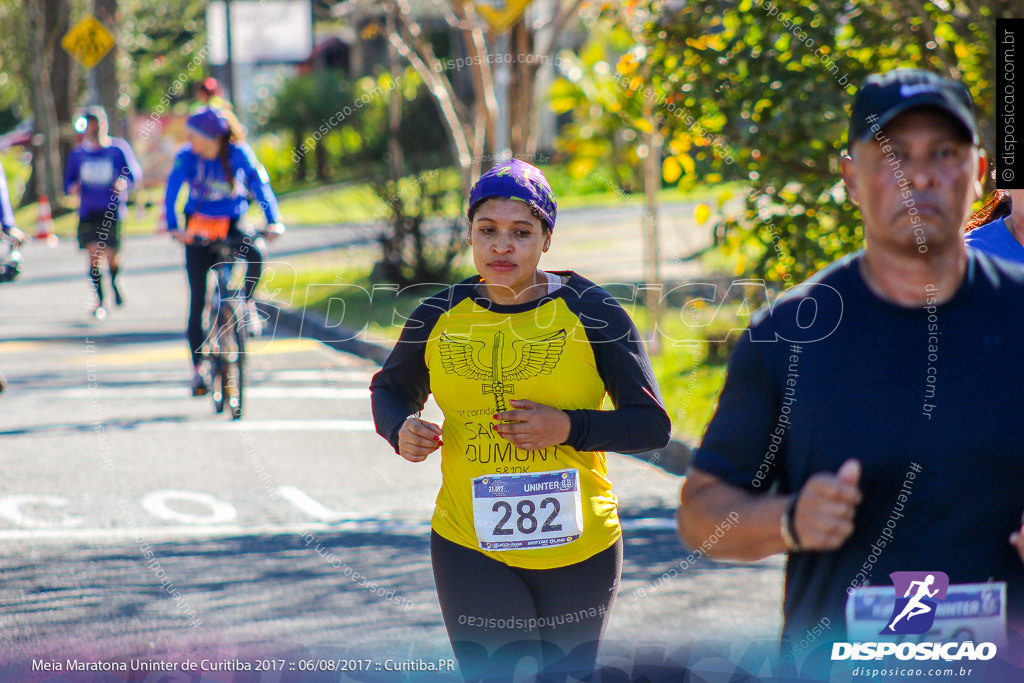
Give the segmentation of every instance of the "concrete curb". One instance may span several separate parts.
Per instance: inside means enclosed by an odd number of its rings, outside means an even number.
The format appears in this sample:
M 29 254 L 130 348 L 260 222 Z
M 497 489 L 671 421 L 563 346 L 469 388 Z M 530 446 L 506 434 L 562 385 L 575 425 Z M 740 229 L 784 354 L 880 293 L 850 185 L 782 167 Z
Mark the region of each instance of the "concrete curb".
M 257 300 L 257 306 L 260 312 L 268 321 L 268 326 L 275 330 L 279 328 L 297 336 L 314 339 L 336 350 L 352 354 L 382 365 L 391 352 L 387 347 L 358 339 L 360 331 L 341 325 L 330 326 L 324 317 L 313 311 L 301 311 L 279 306 L 271 302 Z M 656 466 L 671 474 L 683 475 L 690 463 L 692 448 L 682 441 L 672 439 L 664 448 L 627 455 Z
M 299 337 L 311 338 L 339 351 L 350 353 L 359 357 L 383 364 L 390 352 L 388 348 L 358 339 L 360 331 L 341 325 L 329 325 L 326 319 L 316 312 L 307 310 L 296 310 L 279 306 L 272 302 L 258 300 L 256 304 L 258 309 L 267 322 L 267 326 L 275 330 L 279 328 Z

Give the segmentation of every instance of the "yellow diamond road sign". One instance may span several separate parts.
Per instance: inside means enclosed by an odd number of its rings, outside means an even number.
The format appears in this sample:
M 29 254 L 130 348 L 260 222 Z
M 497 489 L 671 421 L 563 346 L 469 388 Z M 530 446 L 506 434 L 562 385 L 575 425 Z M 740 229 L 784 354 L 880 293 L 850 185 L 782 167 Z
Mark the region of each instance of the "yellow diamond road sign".
M 516 23 L 532 0 L 476 0 L 474 4 L 477 11 L 497 34 L 506 30 Z
M 115 44 L 114 36 L 101 22 L 92 15 L 88 15 L 74 26 L 63 38 L 61 44 L 66 51 L 87 69 L 93 68 L 107 53 Z

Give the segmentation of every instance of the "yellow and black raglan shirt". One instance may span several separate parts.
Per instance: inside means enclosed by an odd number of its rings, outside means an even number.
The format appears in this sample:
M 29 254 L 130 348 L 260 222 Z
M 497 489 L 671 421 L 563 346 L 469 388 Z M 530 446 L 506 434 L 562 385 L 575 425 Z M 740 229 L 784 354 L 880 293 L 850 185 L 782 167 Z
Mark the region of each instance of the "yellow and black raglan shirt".
M 605 451 L 638 452 L 663 446 L 668 441 L 670 425 L 644 346 L 629 316 L 607 291 L 569 271 L 565 283 L 537 300 L 515 305 L 497 305 L 479 292 L 477 275 L 425 300 L 411 315 L 396 346 L 371 385 L 373 412 L 377 430 L 398 451 L 398 433 L 405 419 L 420 410 L 431 392 L 444 414 L 441 455 L 442 484 L 432 522 L 434 531 L 448 540 L 479 551 L 512 566 L 539 570 L 576 564 L 613 545 L 621 535 L 616 500 L 608 475 Z M 510 409 L 510 399 L 526 399 L 567 411 L 572 424 L 566 443 L 536 451 L 519 449 L 492 430 L 493 414 Z M 600 410 L 606 393 L 611 399 L 615 410 Z

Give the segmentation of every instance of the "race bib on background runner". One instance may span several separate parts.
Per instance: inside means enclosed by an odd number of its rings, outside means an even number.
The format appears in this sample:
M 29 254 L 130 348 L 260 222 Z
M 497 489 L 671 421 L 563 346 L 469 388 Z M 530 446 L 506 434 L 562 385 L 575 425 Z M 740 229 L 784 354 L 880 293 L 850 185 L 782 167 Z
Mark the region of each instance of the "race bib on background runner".
M 857 588 L 848 597 L 846 605 L 846 617 L 848 640 L 865 642 L 939 641 L 957 641 L 992 642 L 998 645 L 1006 643 L 1006 582 L 990 582 L 967 584 L 950 584 L 944 600 L 938 601 L 935 607 L 935 617 L 932 627 L 925 633 L 913 636 L 880 634 L 891 618 L 896 599 L 895 588 L 882 586 Z
M 494 551 L 548 547 L 567 544 L 579 538 L 582 532 L 582 507 L 578 469 L 568 469 L 550 472 L 500 475 L 486 475 L 472 479 L 474 523 L 480 549 Z
M 90 159 L 82 162 L 79 171 L 79 177 L 82 184 L 87 185 L 112 185 L 115 179 L 114 172 L 114 163 L 109 159 L 104 158 L 100 159 Z

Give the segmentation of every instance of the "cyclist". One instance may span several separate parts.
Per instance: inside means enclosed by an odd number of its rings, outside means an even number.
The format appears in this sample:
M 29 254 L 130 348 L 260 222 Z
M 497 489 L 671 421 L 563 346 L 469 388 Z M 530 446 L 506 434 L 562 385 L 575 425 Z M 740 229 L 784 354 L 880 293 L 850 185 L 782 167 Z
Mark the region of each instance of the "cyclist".
M 526 641 L 527 648 L 543 649 L 548 670 L 564 654 L 566 667 L 578 675 L 592 669 L 621 574 L 622 544 L 616 499 L 608 477 L 605 451 L 637 452 L 666 445 L 670 426 L 646 352 L 631 319 L 607 292 L 573 272 L 544 272 L 537 264 L 550 245 L 558 207 L 542 171 L 515 158 L 490 169 L 472 188 L 469 199 L 469 242 L 478 274 L 428 299 L 414 311 L 396 346 L 370 386 L 376 430 L 407 460 L 419 463 L 440 447 L 442 483 L 432 521 L 431 557 L 441 610 L 452 646 L 467 679 L 485 675 L 492 654 L 509 643 Z M 419 412 L 431 392 L 445 415 L 443 427 L 419 418 Z M 616 409 L 600 410 L 606 393 Z
M 259 336 L 261 325 L 252 296 L 261 276 L 265 250 L 264 239 L 242 227 L 240 220 L 249 208 L 249 191 L 259 203 L 267 221 L 267 239 L 272 240 L 284 232 L 277 203 L 266 172 L 244 140 L 244 132 L 234 115 L 227 111 L 203 108 L 187 119 L 188 142 L 178 153 L 166 187 L 165 208 L 169 233 L 185 245 L 185 263 L 190 292 L 190 304 L 187 333 L 193 365 L 192 392 L 195 397 L 207 393 L 207 382 L 199 367 L 203 331 L 201 318 L 206 296 L 207 273 L 214 264 L 209 241 L 229 240 L 237 255 L 248 263 L 243 289 L 246 314 L 246 328 L 249 336 Z M 185 182 L 189 187 L 188 198 L 184 206 L 185 226 L 179 229 L 175 208 L 180 188 Z
M 93 315 L 101 320 L 106 316 L 101 270 L 102 260 L 107 262 L 115 305 L 122 306 L 123 296 L 118 286 L 118 277 L 120 265 L 119 248 L 120 224 L 128 190 L 142 182 L 142 171 L 130 146 L 125 140 L 109 136 L 106 116 L 102 109 L 94 109 L 77 121 L 75 126 L 83 132 L 82 142 L 70 152 L 65 169 L 64 184 L 65 193 L 80 193 L 78 239 L 79 247 L 87 251 L 90 277 L 96 296 Z

